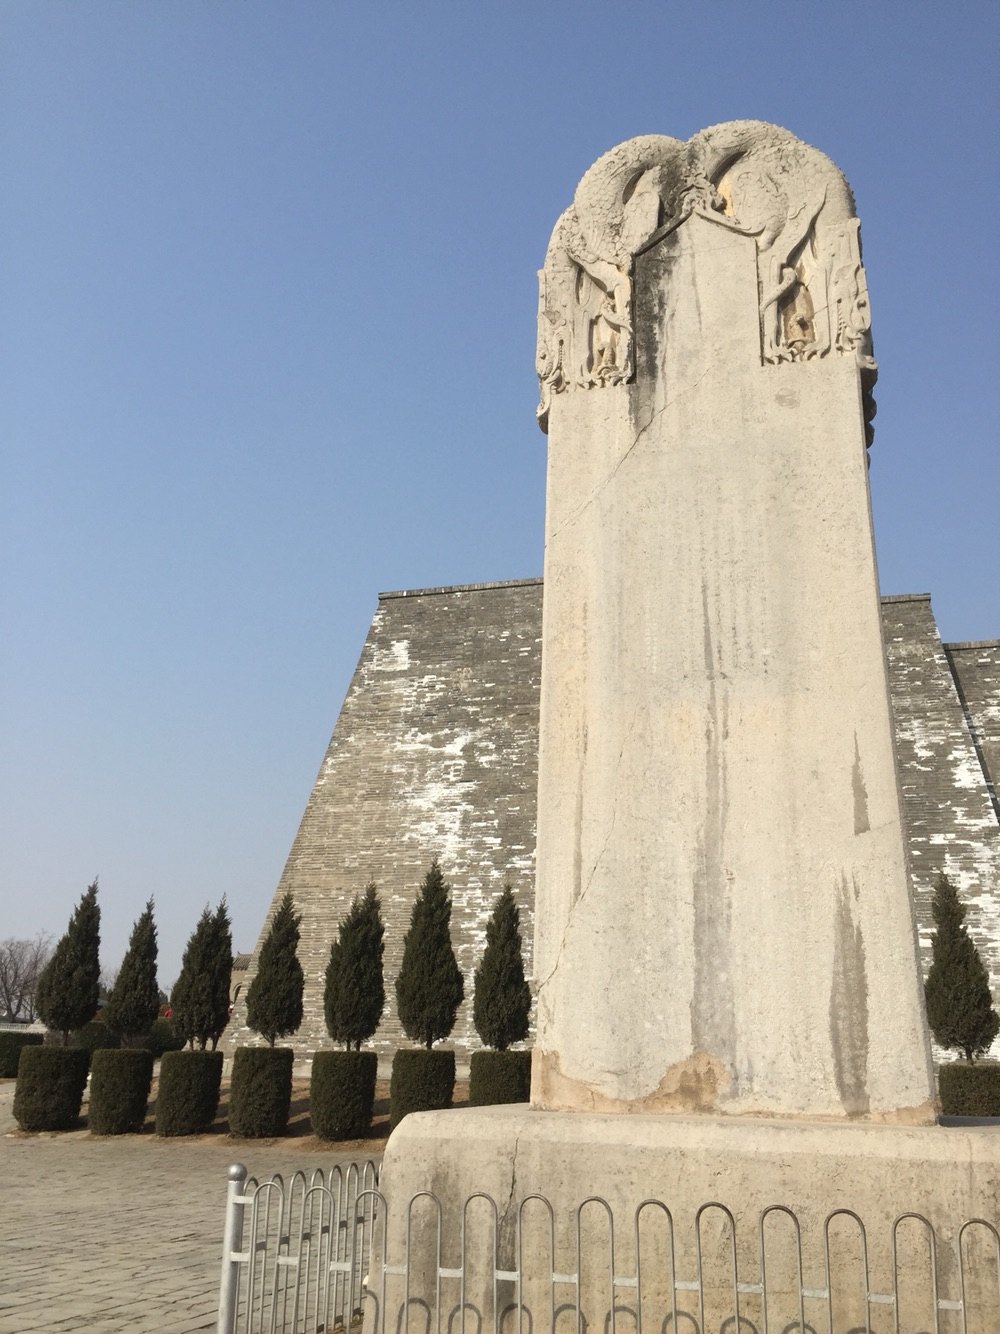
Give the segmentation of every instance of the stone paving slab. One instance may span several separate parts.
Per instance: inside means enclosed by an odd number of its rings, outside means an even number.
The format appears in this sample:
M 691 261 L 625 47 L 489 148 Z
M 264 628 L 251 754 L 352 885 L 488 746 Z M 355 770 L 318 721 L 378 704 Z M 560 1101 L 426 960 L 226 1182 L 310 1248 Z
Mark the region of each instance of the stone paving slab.
M 215 1330 L 228 1167 L 233 1160 L 243 1162 L 257 1179 L 351 1161 L 353 1157 L 280 1146 L 233 1144 L 224 1136 L 189 1141 L 161 1140 L 150 1134 L 104 1138 L 83 1131 L 25 1137 L 16 1132 L 11 1113 L 14 1081 L 0 1082 L 0 1196 L 4 1235 L 0 1248 L 0 1334 L 60 1334 L 64 1331 L 156 1333 Z

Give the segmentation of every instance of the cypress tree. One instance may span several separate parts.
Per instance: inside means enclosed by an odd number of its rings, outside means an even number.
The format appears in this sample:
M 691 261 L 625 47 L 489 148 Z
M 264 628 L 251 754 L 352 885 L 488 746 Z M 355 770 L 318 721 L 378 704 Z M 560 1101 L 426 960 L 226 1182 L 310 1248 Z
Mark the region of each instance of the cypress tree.
M 185 1042 L 205 1050 L 210 1040 L 214 1051 L 228 1020 L 232 957 L 231 928 L 224 898 L 214 913 L 206 906 L 184 952 L 180 974 L 171 994 L 171 1002 L 175 1032 Z
M 326 972 L 324 1006 L 327 1029 L 334 1040 L 344 1042 L 347 1050 L 360 1050 L 361 1044 L 375 1033 L 384 1011 L 385 995 L 383 972 L 384 934 L 380 903 L 375 884 L 369 883 L 363 896 L 356 896 L 349 912 L 339 925 L 338 938 L 333 944 Z
M 150 1032 L 157 1017 L 159 1009 L 159 992 L 156 974 L 158 948 L 156 928 L 153 915 L 153 902 L 151 898 L 134 925 L 128 948 L 104 1011 L 104 1021 L 111 1030 L 121 1036 L 126 1046 Z
M 404 941 L 402 964 L 395 985 L 399 1018 L 408 1036 L 430 1050 L 434 1041 L 446 1037 L 451 1033 L 464 993 L 463 980 L 452 947 L 449 928 L 451 911 L 449 891 L 438 863 L 434 858 L 412 910 L 410 926 Z
M 473 1014 L 474 1024 L 481 1039 L 489 1047 L 503 1052 L 513 1043 L 523 1040 L 528 1034 L 531 997 L 524 973 L 519 911 L 510 884 L 506 882 L 487 925 L 485 950 L 480 965 L 475 971 Z
M 297 955 L 301 917 L 295 912 L 292 894 L 286 892 L 272 921 L 270 930 L 261 948 L 256 974 L 247 992 L 247 1022 L 249 1027 L 266 1038 L 272 1048 L 276 1038 L 289 1036 L 298 1029 L 302 1021 L 304 977 Z
M 212 1014 L 209 1034 L 213 1052 L 217 1047 L 218 1042 L 228 1022 L 230 1011 L 230 994 L 233 959 L 231 925 L 225 898 L 223 897 L 212 920 L 210 961 Z
M 93 1019 L 98 1006 L 100 967 L 99 957 L 100 939 L 100 910 L 97 900 L 97 883 L 96 878 L 82 896 L 70 920 L 67 930 L 41 974 L 37 985 L 36 1006 L 39 1016 L 50 1029 L 62 1032 L 64 1046 L 68 1044 L 70 1032 L 82 1027 Z
M 987 971 L 964 923 L 966 911 L 949 879 L 942 872 L 935 886 L 932 909 L 936 930 L 932 940 L 932 963 L 925 985 L 928 1021 L 935 1038 L 940 1046 L 963 1051 L 968 1061 L 989 1048 L 1000 1029 L 1000 1020 L 992 1004 Z
M 212 977 L 210 965 L 213 927 L 213 917 L 207 905 L 185 947 L 180 973 L 171 993 L 172 1022 L 178 1037 L 193 1048 L 195 1041 L 204 1050 L 211 1032 L 214 1009 L 212 999 Z

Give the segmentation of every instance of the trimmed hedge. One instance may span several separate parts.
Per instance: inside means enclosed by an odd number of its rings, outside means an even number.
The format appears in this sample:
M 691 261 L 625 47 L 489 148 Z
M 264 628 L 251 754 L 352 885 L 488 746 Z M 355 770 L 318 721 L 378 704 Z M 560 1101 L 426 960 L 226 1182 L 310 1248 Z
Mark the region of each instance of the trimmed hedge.
M 28 1046 L 42 1045 L 44 1038 L 43 1034 L 35 1032 L 1 1032 L 0 1037 L 0 1078 L 15 1078 L 18 1072 L 18 1063 L 21 1051 Z
M 413 1112 L 451 1108 L 455 1079 L 455 1052 L 450 1050 L 399 1049 L 393 1058 L 390 1088 L 390 1131 L 394 1130 L 406 1115 Z
M 166 1052 L 161 1060 L 155 1124 L 156 1134 L 163 1136 L 178 1136 L 202 1133 L 211 1128 L 218 1108 L 223 1058 L 222 1052 L 181 1050 Z
M 161 1017 L 156 1019 L 149 1033 L 143 1036 L 139 1045 L 144 1049 L 150 1052 L 155 1060 L 163 1056 L 167 1051 L 182 1050 L 184 1046 L 183 1040 L 177 1036 L 170 1020 L 166 1018 Z
M 248 1137 L 280 1137 L 286 1132 L 290 1108 L 294 1052 L 291 1047 L 241 1047 L 236 1050 L 233 1063 L 229 1101 L 229 1128 L 231 1134 Z
M 85 1049 L 90 1057 L 98 1050 L 119 1048 L 121 1044 L 120 1036 L 112 1031 L 101 1020 L 95 1019 L 71 1033 L 69 1046 L 73 1048 Z
M 90 1052 L 80 1048 L 31 1045 L 21 1051 L 13 1107 L 14 1117 L 23 1130 L 35 1131 L 75 1129 L 79 1123 L 83 1095 L 87 1079 Z
M 470 1067 L 469 1104 L 475 1106 L 492 1105 L 528 1102 L 530 1097 L 531 1063 L 531 1051 L 512 1051 L 480 1050 L 472 1053 Z
M 947 1115 L 993 1117 L 1000 1117 L 1000 1064 L 990 1062 L 971 1065 L 959 1062 L 941 1065 L 938 1071 L 938 1084 L 943 1113 Z
M 91 1083 L 88 1116 L 89 1129 L 95 1134 L 108 1135 L 140 1132 L 144 1125 L 153 1071 L 153 1057 L 150 1051 L 142 1049 L 101 1049 L 94 1052 L 91 1061 Z
M 321 1138 L 328 1140 L 360 1139 L 367 1135 L 372 1123 L 377 1072 L 377 1054 L 370 1051 L 325 1050 L 314 1053 L 310 1086 L 310 1117 L 313 1130 Z

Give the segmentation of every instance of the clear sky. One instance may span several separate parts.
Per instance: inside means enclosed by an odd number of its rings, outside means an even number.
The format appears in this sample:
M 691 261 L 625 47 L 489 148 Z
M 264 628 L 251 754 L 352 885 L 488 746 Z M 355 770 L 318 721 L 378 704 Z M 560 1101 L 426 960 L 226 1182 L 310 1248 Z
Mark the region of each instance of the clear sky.
M 871 478 L 883 592 L 929 591 L 946 640 L 1000 637 L 997 443 L 997 0 L 973 2 L 600 3 L 512 0 L 345 4 L 332 0 L 95 3 L 10 0 L 0 8 L 0 390 L 3 751 L 0 938 L 62 931 L 83 888 L 100 875 L 105 965 L 116 966 L 147 896 L 155 897 L 166 986 L 203 905 L 228 896 L 238 949 L 254 945 L 381 590 L 541 574 L 545 440 L 534 423 L 536 278 L 551 228 L 587 167 L 609 146 L 643 132 L 687 136 L 717 121 L 749 116 L 778 122 L 831 155 L 847 174 L 859 201 L 881 379 Z

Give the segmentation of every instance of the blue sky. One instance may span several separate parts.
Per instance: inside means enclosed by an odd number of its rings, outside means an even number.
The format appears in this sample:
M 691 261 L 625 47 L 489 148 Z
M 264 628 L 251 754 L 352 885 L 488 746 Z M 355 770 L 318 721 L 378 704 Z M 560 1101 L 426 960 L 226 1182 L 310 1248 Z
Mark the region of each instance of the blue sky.
M 588 165 L 609 146 L 639 133 L 690 134 L 717 121 L 750 116 L 783 124 L 833 157 L 853 184 L 862 221 L 880 377 L 871 480 L 883 592 L 929 591 L 946 640 L 1000 636 L 998 579 L 996 62 L 998 5 L 685 3 L 435 2 L 46 3 L 9 0 L 0 10 L 0 312 L 0 558 L 4 713 L 0 937 L 62 932 L 79 893 L 100 874 L 106 964 L 117 965 L 146 897 L 155 896 L 164 984 L 174 981 L 183 945 L 205 903 L 228 896 L 238 947 L 251 948 L 290 845 L 381 590 L 541 574 L 545 441 L 534 423 L 536 276 L 552 226 Z

